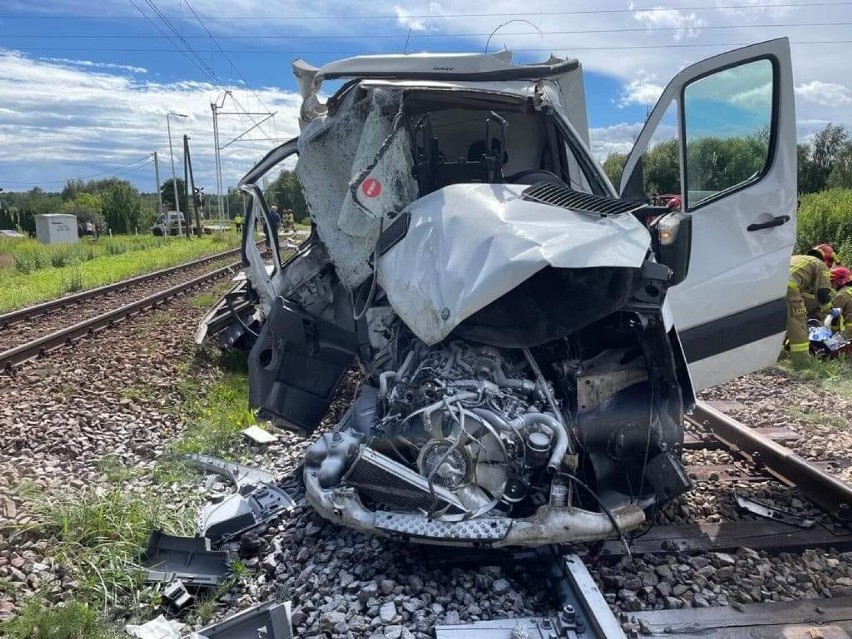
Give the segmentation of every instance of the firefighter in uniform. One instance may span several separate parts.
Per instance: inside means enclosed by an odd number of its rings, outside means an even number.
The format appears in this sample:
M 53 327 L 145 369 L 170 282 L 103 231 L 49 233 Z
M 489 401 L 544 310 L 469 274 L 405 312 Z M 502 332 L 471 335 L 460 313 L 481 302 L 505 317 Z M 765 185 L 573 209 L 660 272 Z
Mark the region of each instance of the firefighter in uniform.
M 846 339 L 852 339 L 852 271 L 845 267 L 833 267 L 830 272 L 831 285 L 836 289 L 836 294 L 832 303 L 833 307 L 831 314 L 826 319 L 826 324 L 830 323 L 835 330 L 841 332 Z
M 787 337 L 794 367 L 806 366 L 809 355 L 809 334 L 807 326 L 807 310 L 803 298 L 803 294 L 813 295 L 822 313 L 828 313 L 832 307 L 832 293 L 829 270 L 826 264 L 826 257 L 834 261 L 834 252 L 826 245 L 820 245 L 805 255 L 792 255 L 790 263 L 790 273 L 787 292 Z M 828 251 L 818 250 L 826 246 Z
M 807 255 L 811 255 L 820 259 L 825 263 L 829 270 L 838 263 L 837 255 L 829 244 L 820 244 L 807 252 Z M 821 306 L 814 294 L 802 292 L 802 296 L 805 306 L 808 317 L 818 317 L 820 314 Z

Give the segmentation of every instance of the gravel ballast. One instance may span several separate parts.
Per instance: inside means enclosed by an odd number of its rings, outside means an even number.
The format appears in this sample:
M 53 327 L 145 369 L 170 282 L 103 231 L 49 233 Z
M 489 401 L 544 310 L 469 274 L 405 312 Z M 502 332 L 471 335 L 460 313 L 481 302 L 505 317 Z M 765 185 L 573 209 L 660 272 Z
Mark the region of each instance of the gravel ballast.
M 23 367 L 17 374 L 1 376 L 0 443 L 0 578 L 13 586 L 0 591 L 0 620 L 40 590 L 60 602 L 71 584 L 48 539 L 18 533 L 35 520 L 16 490 L 24 480 L 48 494 L 73 494 L 77 490 L 108 489 L 110 481 L 101 468 L 106 455 L 138 471 L 122 485 L 129 491 L 163 490 L 175 509 L 193 508 L 209 494 L 231 490 L 222 480 L 197 476 L 183 483 L 155 485 L 151 477 L 157 458 L 183 430 L 181 383 L 194 350 L 191 338 L 204 311 L 179 298 L 160 311 L 128 320 L 124 325 Z M 397 543 L 331 525 L 311 511 L 298 480 L 298 467 L 309 440 L 283 432 L 276 443 L 264 446 L 239 439 L 227 453 L 246 463 L 276 471 L 298 505 L 266 528 L 249 534 L 227 546 L 243 563 L 246 571 L 218 601 L 213 620 L 222 619 L 257 602 L 278 598 L 292 600 L 294 629 L 299 637 L 431 637 L 433 625 L 552 613 L 556 605 L 544 580 L 529 566 L 486 561 L 478 565 L 434 547 Z M 690 558 L 679 553 L 594 562 L 589 568 L 614 610 L 628 614 L 640 610 L 728 605 L 852 594 L 852 554 L 818 551 L 772 557 L 745 548 L 734 554 L 714 553 Z M 850 445 L 841 420 L 823 425 L 816 416 L 846 404 L 772 369 L 706 392 L 703 398 L 728 402 L 732 416 L 752 425 L 786 426 L 804 435 L 790 446 L 805 456 L 848 466 Z M 815 512 L 797 493 L 770 481 L 725 482 L 705 480 L 662 512 L 657 523 L 718 522 L 752 518 L 738 510 L 732 496 L 737 491 L 806 514 Z M 355 384 L 351 378 L 337 397 L 321 429 L 330 428 L 350 403 Z M 687 451 L 686 464 L 734 464 L 725 451 Z M 224 374 L 203 357 L 197 358 L 192 374 L 202 389 Z

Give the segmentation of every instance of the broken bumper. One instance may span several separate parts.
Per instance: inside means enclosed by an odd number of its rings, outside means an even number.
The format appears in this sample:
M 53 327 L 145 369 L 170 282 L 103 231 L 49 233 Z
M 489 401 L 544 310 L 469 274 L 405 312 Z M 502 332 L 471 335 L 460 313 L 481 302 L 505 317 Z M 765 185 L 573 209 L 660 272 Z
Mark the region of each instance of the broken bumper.
M 610 510 L 617 528 L 606 514 L 570 507 L 558 507 L 542 506 L 533 516 L 522 519 L 513 519 L 506 517 L 480 517 L 464 520 L 430 519 L 419 513 L 372 511 L 364 507 L 354 488 L 344 487 L 322 489 L 316 472 L 308 470 L 305 474 L 306 497 L 313 507 L 325 518 L 335 523 L 370 533 L 411 541 L 446 545 L 500 547 L 515 546 L 538 546 L 549 544 L 590 542 L 606 539 L 615 539 L 642 526 L 646 519 L 643 511 L 637 506 L 629 505 Z

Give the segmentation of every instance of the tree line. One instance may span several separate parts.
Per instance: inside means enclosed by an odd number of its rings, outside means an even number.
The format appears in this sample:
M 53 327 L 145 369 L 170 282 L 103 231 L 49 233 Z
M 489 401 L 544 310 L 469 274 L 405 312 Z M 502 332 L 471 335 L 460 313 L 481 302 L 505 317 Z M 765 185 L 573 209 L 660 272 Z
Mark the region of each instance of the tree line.
M 725 138 L 705 137 L 690 143 L 687 150 L 687 172 L 690 177 L 690 190 L 720 190 L 746 180 L 765 165 L 768 147 L 768 135 L 765 131 L 750 136 Z M 815 134 L 812 142 L 797 143 L 798 177 L 798 189 L 801 194 L 818 192 L 830 188 L 852 188 L 852 141 L 845 125 L 830 124 Z M 646 194 L 680 194 L 678 139 L 671 139 L 654 144 L 643 156 L 643 186 Z M 603 162 L 604 171 L 617 188 L 620 182 L 621 173 L 627 154 L 610 153 Z
M 40 214 L 65 213 L 76 215 L 79 222 L 93 222 L 102 234 L 110 230 L 114 233 L 133 233 L 137 228 L 141 230 L 156 217 L 156 197 L 150 194 L 144 196 L 128 181 L 114 178 L 87 181 L 69 180 L 60 192 L 47 192 L 37 186 L 25 192 L 0 192 L 0 228 L 19 228 L 28 233 L 35 232 L 35 216 Z

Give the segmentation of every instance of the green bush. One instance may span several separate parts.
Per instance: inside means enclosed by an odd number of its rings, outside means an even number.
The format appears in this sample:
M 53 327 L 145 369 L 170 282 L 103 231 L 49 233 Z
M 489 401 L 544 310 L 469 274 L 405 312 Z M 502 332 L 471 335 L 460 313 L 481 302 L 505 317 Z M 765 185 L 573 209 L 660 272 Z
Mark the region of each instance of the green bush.
M 20 273 L 27 274 L 47 267 L 51 264 L 50 256 L 45 247 L 34 242 L 21 245 L 14 253 L 14 260 L 15 270 Z
M 829 189 L 801 196 L 801 205 L 798 213 L 796 253 L 801 253 L 820 243 L 830 243 L 840 254 L 841 261 L 845 264 L 852 262 L 852 189 Z

